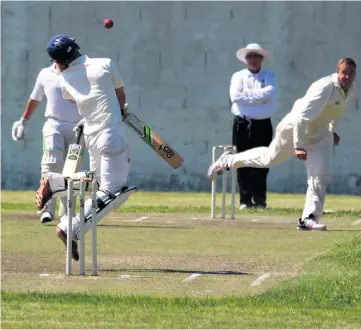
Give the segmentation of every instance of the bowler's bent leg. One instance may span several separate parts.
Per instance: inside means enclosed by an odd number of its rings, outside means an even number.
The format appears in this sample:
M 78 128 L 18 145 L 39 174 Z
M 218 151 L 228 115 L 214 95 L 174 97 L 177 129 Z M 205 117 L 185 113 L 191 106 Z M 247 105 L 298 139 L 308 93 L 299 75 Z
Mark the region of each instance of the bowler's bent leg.
M 256 168 L 270 168 L 278 165 L 289 158 L 294 155 L 293 136 L 293 126 L 290 124 L 281 122 L 277 127 L 275 137 L 272 141 L 269 147 L 260 147 L 235 154 L 232 154 L 228 151 L 222 154 L 210 167 L 208 171 L 208 176 L 209 180 L 214 181 L 218 175 L 222 174 L 226 170 L 233 168 L 251 167 Z

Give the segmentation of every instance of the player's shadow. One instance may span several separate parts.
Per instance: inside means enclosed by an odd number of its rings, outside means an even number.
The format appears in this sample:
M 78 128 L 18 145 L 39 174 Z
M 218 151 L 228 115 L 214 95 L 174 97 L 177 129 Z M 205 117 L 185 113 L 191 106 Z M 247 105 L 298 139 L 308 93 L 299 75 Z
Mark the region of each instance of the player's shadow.
M 118 228 L 137 229 L 141 228 L 146 229 L 189 229 L 196 229 L 192 227 L 171 226 L 162 226 L 144 225 L 145 226 L 139 225 L 124 225 L 106 224 L 98 224 L 97 227 L 112 228 Z
M 219 275 L 234 276 L 238 276 L 252 275 L 254 274 L 245 272 L 227 271 L 207 271 L 193 270 L 171 269 L 133 269 L 129 268 L 131 269 L 102 269 L 102 272 L 122 272 L 143 273 L 168 273 L 189 274 L 196 274 L 194 273 L 205 275 Z
M 354 228 L 356 229 L 327 229 L 327 232 L 360 232 L 360 229 Z

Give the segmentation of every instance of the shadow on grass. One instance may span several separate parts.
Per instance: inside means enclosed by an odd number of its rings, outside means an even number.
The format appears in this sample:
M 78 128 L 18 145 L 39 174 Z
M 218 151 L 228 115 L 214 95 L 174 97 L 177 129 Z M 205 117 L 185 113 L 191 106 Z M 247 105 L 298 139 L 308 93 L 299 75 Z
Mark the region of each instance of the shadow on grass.
M 356 229 L 327 229 L 327 232 L 360 232 L 360 229 L 354 228 Z
M 123 228 L 136 229 L 140 228 L 147 229 L 187 229 L 196 229 L 191 227 L 172 226 L 156 226 L 142 225 L 144 226 L 139 225 L 135 226 L 136 225 L 123 225 L 105 224 L 98 224 L 97 227 L 103 227 L 108 228 L 106 227 L 113 228 Z
M 243 275 L 252 275 L 254 274 L 245 272 L 225 271 L 206 271 L 192 270 L 170 269 L 102 269 L 102 272 L 137 272 L 141 273 L 144 272 L 159 273 L 172 273 L 189 274 L 193 274 L 195 273 L 205 275 L 238 275 L 236 276 Z

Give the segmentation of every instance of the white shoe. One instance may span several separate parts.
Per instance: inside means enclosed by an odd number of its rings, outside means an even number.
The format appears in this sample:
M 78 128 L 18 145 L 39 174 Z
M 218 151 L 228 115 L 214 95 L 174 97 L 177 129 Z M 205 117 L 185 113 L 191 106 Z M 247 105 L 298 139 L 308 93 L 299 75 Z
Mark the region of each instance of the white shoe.
M 300 219 L 298 223 L 297 230 L 316 230 L 325 231 L 326 229 L 326 225 L 317 223 L 315 220 L 306 218 L 307 219 Z
M 245 204 L 241 204 L 239 208 L 241 210 L 248 209 L 252 209 L 252 206 Z
M 218 175 L 222 174 L 224 171 L 228 171 L 229 170 L 228 163 L 228 159 L 231 154 L 231 151 L 225 151 L 209 168 L 207 176 L 210 181 L 215 181 Z
M 53 220 L 53 216 L 50 214 L 51 213 L 46 211 L 42 213 L 40 221 L 42 222 L 40 223 L 44 223 L 51 222 Z

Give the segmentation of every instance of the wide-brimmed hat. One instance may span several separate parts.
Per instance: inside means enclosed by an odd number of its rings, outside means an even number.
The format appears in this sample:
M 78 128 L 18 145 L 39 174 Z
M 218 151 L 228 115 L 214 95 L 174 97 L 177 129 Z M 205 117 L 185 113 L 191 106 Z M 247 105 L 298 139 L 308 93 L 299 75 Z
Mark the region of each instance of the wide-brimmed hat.
M 241 61 L 247 64 L 246 56 L 250 53 L 256 53 L 261 55 L 265 58 L 263 59 L 268 59 L 271 57 L 271 53 L 268 51 L 262 48 L 259 44 L 254 43 L 246 45 L 246 48 L 242 48 L 237 51 L 236 54 L 237 58 Z

